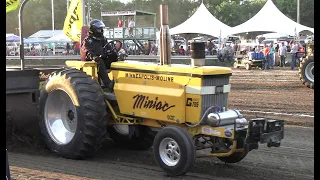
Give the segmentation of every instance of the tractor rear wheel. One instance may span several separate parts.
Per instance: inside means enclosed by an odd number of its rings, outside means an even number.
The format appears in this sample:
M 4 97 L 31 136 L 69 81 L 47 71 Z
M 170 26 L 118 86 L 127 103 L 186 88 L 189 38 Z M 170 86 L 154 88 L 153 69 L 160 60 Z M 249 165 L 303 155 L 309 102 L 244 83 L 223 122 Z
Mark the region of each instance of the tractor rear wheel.
M 93 156 L 95 152 L 99 149 L 106 136 L 106 106 L 103 93 L 98 83 L 89 76 L 83 72 L 75 69 L 67 69 L 50 76 L 40 93 L 40 102 L 39 106 L 40 112 L 40 128 L 45 142 L 49 148 L 49 149 L 63 157 L 74 159 L 82 159 Z
M 234 70 L 235 69 L 239 68 L 238 63 L 236 60 L 233 65 Z
M 314 57 L 312 56 L 306 56 L 308 57 L 304 58 L 302 62 L 300 63 L 299 72 L 300 79 L 303 83 L 305 85 L 308 87 L 313 89 L 314 87 Z
M 251 70 L 252 68 L 252 67 L 248 62 L 247 64 L 246 62 L 245 67 L 247 70 Z
M 153 141 L 156 134 L 156 132 L 152 131 L 149 127 L 145 126 L 121 125 L 112 125 L 107 127 L 107 130 L 110 137 L 117 145 L 118 147 L 130 149 L 135 150 L 146 150 L 150 148 L 153 144 Z M 130 135 L 130 130 L 134 134 Z

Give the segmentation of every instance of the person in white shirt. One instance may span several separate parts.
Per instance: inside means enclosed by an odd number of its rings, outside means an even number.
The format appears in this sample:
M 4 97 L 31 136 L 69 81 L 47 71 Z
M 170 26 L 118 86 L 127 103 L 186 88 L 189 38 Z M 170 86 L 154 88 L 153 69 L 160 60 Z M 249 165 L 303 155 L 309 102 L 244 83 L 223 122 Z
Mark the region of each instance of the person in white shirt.
M 130 20 L 128 24 L 129 32 L 129 36 L 133 36 L 133 30 L 135 26 L 135 23 L 133 19 L 131 17 Z
M 292 57 L 291 68 L 291 70 L 294 70 L 294 67 L 296 67 L 297 53 L 299 51 L 299 47 L 297 43 L 294 41 L 292 44 L 291 48 L 291 52 L 290 52 Z
M 282 42 L 280 47 L 278 51 L 280 58 L 280 65 L 278 66 L 282 67 L 280 66 L 284 67 L 285 65 L 285 60 L 286 56 L 287 48 L 284 44 L 284 42 Z

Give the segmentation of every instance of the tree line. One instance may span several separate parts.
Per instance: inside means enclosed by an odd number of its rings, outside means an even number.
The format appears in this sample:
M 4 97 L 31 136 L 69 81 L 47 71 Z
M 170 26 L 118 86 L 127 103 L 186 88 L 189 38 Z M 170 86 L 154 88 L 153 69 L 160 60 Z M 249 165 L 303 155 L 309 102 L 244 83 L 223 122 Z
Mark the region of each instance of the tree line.
M 101 11 L 130 10 L 140 10 L 157 13 L 156 24 L 158 29 L 160 25 L 159 10 L 160 4 L 168 4 L 169 23 L 169 27 L 174 27 L 182 23 L 194 13 L 202 2 L 202 0 L 132 0 L 130 3 L 124 4 L 117 0 L 86 0 L 86 6 L 90 5 L 90 14 L 92 18 L 101 19 Z M 263 6 L 267 0 L 203 0 L 203 2 L 210 12 L 218 19 L 222 22 L 232 27 L 240 24 L 246 21 L 255 15 Z M 40 30 L 48 30 L 52 29 L 51 9 L 51 0 L 32 0 L 26 4 L 23 14 L 23 23 L 25 35 L 28 36 Z M 300 23 L 309 27 L 314 27 L 314 0 L 300 0 Z M 54 19 L 55 29 L 62 29 L 67 12 L 67 0 L 54 0 Z M 297 0 L 273 0 L 273 3 L 277 6 L 280 11 L 293 20 L 297 22 Z M 18 34 L 18 10 L 10 12 L 6 14 L 6 33 L 13 33 Z M 136 26 L 145 27 L 153 26 L 154 17 L 150 16 L 137 16 L 136 22 Z M 117 17 L 103 17 L 102 19 L 107 27 L 116 27 L 117 23 Z M 278 19 L 270 19 L 269 23 L 272 27 L 272 22 Z M 206 24 L 210 22 L 202 22 Z

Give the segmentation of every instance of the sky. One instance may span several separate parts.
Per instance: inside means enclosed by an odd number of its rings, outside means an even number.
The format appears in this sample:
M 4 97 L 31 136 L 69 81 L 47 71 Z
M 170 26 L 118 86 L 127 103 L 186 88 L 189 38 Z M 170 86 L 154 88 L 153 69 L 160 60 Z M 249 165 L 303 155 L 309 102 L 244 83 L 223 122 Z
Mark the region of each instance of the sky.
M 118 0 L 121 2 L 126 4 L 127 3 L 133 1 L 131 0 Z

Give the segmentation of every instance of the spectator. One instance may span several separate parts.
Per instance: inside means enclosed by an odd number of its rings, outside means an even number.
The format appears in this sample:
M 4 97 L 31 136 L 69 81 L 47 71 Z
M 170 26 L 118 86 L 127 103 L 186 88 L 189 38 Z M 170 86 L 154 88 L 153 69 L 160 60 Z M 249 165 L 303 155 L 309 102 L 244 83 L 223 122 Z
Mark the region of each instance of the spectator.
M 305 53 L 304 46 L 303 44 L 300 44 L 298 52 L 302 53 L 299 55 L 301 56 L 296 57 L 299 59 L 298 64 L 299 62 L 298 66 L 299 68 L 300 64 L 301 60 L 302 61 L 304 55 L 305 57 Z
M 269 70 L 270 68 L 270 49 L 265 43 L 263 51 L 265 57 L 264 64 L 264 68 L 265 70 Z
M 146 42 L 144 47 L 145 51 L 145 54 L 148 55 L 149 54 L 148 50 L 149 48 L 149 44 L 150 43 Z
M 285 42 L 282 42 L 281 47 L 280 46 L 278 53 L 279 51 L 280 61 L 279 67 L 284 67 L 285 65 L 285 60 L 286 56 L 287 48 L 284 43 Z
M 208 45 L 207 48 L 208 46 L 209 55 L 214 55 L 212 53 L 214 46 L 213 42 L 211 41 L 209 41 Z
M 261 51 L 259 46 L 257 45 L 255 48 L 255 52 L 260 52 Z
M 180 46 L 179 53 L 179 55 L 185 55 L 185 51 L 183 47 L 184 46 Z
M 80 55 L 80 42 L 76 41 L 78 42 L 75 42 L 74 47 L 74 55 Z
M 270 56 L 270 60 L 269 58 L 270 62 L 269 60 L 270 64 L 269 65 L 270 69 L 274 69 L 275 59 L 275 47 L 274 49 L 273 44 L 272 41 L 269 48 L 270 54 L 269 52 Z
M 148 41 L 148 43 L 147 54 L 150 54 L 152 44 L 151 41 Z
M 47 52 L 48 56 L 52 56 L 53 54 L 53 49 L 49 47 Z
M 135 26 L 135 23 L 131 17 L 130 20 L 128 24 L 129 32 L 129 36 L 133 37 L 133 30 Z
M 292 42 L 294 43 L 290 43 L 292 44 L 290 53 L 291 53 L 292 60 L 291 65 L 291 70 L 295 70 L 294 69 L 296 66 L 297 53 L 296 55 L 297 51 L 298 53 L 299 48 L 298 44 L 296 42 Z
M 278 51 L 279 53 L 279 44 L 277 43 L 275 47 L 275 64 L 273 65 L 278 64 L 279 64 L 279 56 L 280 58 Z
M 68 42 L 66 45 L 66 49 L 67 53 L 65 54 L 69 55 L 71 48 L 70 44 Z
M 119 16 L 118 21 L 118 28 L 122 28 L 123 27 L 123 23 L 122 18 L 121 20 Z
M 305 52 L 304 46 L 302 44 L 299 49 L 299 52 Z
M 279 50 L 279 44 L 277 44 L 275 48 L 275 52 L 278 52 Z
M 191 48 L 190 50 L 190 45 L 188 45 L 187 48 L 186 55 L 190 55 L 190 52 Z
M 30 49 L 32 51 L 36 50 L 35 49 L 34 45 L 33 43 Z
M 235 52 L 238 50 L 238 46 L 236 42 L 233 46 L 234 53 Z

